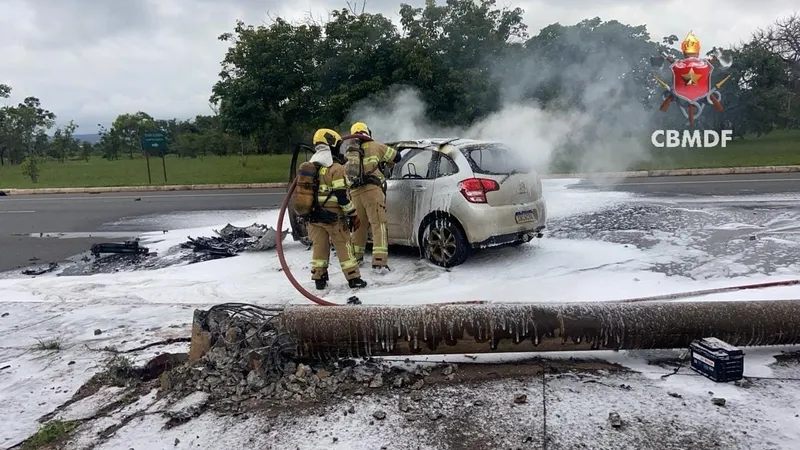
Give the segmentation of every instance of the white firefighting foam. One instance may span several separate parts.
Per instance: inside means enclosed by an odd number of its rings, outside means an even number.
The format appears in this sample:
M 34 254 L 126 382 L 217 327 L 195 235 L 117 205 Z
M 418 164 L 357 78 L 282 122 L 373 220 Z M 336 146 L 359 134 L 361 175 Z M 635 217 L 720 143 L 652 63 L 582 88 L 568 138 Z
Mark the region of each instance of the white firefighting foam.
M 168 337 L 188 335 L 193 308 L 226 302 L 269 304 L 290 302 L 308 303 L 286 280 L 274 252 L 262 252 L 191 265 L 155 270 L 76 277 L 40 276 L 0 280 L 0 323 L 0 335 L 4 343 L 0 351 L 0 366 L 9 365 L 0 378 L 0 423 L 6 424 L 0 435 L 0 446 L 13 445 L 37 430 L 36 419 L 67 400 L 98 368 L 100 354 L 95 349 L 111 346 L 125 349 Z M 680 261 L 687 252 L 687 243 L 681 235 L 664 236 L 661 244 L 648 248 L 599 240 L 546 238 L 517 248 L 495 249 L 476 254 L 462 266 L 446 271 L 419 260 L 418 255 L 390 254 L 393 271 L 383 276 L 363 273 L 370 286 L 356 293 L 364 304 L 403 304 L 481 300 L 500 302 L 543 302 L 600 301 L 792 278 L 800 267 L 786 267 L 781 276 L 723 276 L 701 281 L 651 271 L 652 265 Z M 544 187 L 551 220 L 568 219 L 638 201 L 631 194 L 568 189 L 575 180 L 545 180 Z M 206 220 L 200 228 L 153 233 L 143 236 L 144 244 L 161 253 L 184 241 L 187 236 L 207 236 L 227 222 L 229 216 L 218 216 L 216 227 Z M 309 289 L 313 289 L 309 274 L 310 251 L 287 237 L 285 248 L 288 260 L 296 277 Z M 708 300 L 759 300 L 800 297 L 800 287 L 788 287 L 704 297 Z M 339 303 L 352 295 L 334 261 L 331 271 L 332 291 L 324 297 Z M 239 214 L 234 225 L 247 225 L 257 222 L 276 225 L 277 211 Z M 32 351 L 38 340 L 59 339 L 63 350 L 51 353 Z M 773 222 L 774 229 L 792 227 L 785 220 Z M 719 228 L 741 229 L 742 219 Z M 713 275 L 720 267 L 707 266 L 705 275 Z M 694 248 L 691 255 L 702 251 Z

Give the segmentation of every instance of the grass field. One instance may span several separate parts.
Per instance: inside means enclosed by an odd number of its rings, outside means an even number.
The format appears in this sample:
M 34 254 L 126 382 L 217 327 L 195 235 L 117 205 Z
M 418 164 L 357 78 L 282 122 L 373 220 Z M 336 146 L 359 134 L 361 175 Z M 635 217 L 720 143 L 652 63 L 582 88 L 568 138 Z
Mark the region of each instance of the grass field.
M 644 170 L 698 168 L 736 167 L 759 166 L 792 165 L 800 165 L 800 131 L 778 131 L 759 138 L 751 138 L 729 142 L 725 148 L 720 147 L 704 149 L 690 149 L 672 148 L 654 149 L 653 157 L 648 161 L 636 165 L 630 170 Z
M 166 157 L 167 184 L 164 181 L 164 173 L 161 158 L 150 158 L 150 167 L 153 185 L 261 183 L 287 181 L 292 155 L 261 155 L 247 157 L 247 163 L 244 167 L 239 156 L 223 157 L 214 156 L 196 159 L 172 157 Z M 49 161 L 42 164 L 38 183 L 34 184 L 30 179 L 23 176 L 20 166 L 0 166 L 0 188 L 94 187 L 103 186 L 135 186 L 148 185 L 147 165 L 144 158 L 122 159 L 115 161 L 110 161 L 100 158 L 94 158 L 87 161 L 68 161 L 64 163 Z
M 800 131 L 781 131 L 759 138 L 751 138 L 728 143 L 727 148 L 697 149 L 654 149 L 653 158 L 643 163 L 636 164 L 629 170 L 642 170 L 787 165 L 800 165 Z M 168 184 L 164 182 L 161 158 L 150 159 L 152 181 L 153 185 L 259 183 L 287 181 L 291 155 L 249 156 L 243 166 L 238 156 L 223 157 L 187 158 L 167 157 L 166 162 Z M 0 166 L 0 188 L 92 187 L 103 186 L 139 186 L 148 184 L 147 170 L 145 160 L 140 158 L 111 161 L 95 158 L 88 161 L 69 161 L 65 163 L 49 161 L 42 164 L 39 181 L 35 184 L 23 176 L 20 166 Z M 561 172 L 557 167 L 554 172 Z

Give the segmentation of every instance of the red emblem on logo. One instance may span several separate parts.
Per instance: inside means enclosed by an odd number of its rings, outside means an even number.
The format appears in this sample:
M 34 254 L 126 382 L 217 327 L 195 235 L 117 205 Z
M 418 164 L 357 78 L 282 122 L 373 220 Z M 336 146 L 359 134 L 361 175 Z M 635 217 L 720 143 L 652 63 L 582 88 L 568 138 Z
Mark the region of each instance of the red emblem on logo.
M 713 67 L 707 60 L 694 57 L 684 59 L 675 61 L 671 66 L 673 77 L 673 89 L 676 96 L 690 103 L 694 102 L 708 95 L 712 88 L 711 75 L 713 71 Z

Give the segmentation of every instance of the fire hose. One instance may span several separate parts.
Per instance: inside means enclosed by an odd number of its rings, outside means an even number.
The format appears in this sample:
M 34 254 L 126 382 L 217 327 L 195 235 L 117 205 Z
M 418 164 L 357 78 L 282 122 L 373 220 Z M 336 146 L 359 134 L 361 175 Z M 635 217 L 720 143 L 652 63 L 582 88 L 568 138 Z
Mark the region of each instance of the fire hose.
M 309 300 L 321 306 L 339 306 L 338 304 L 330 302 L 315 295 L 310 292 L 301 285 L 292 274 L 288 264 L 286 261 L 282 243 L 283 239 L 283 221 L 293 194 L 296 188 L 297 179 L 293 177 L 292 181 L 280 208 L 276 230 L 277 236 L 277 250 L 282 270 L 296 290 Z M 367 142 L 372 141 L 371 137 L 363 136 L 347 135 L 342 138 L 343 141 L 356 138 Z
M 300 284 L 293 275 L 286 260 L 282 243 L 283 239 L 283 222 L 288 206 L 296 187 L 297 178 L 294 178 L 290 185 L 287 194 L 284 199 L 281 206 L 278 217 L 278 221 L 276 230 L 277 236 L 276 248 L 283 273 L 285 274 L 290 282 L 295 288 L 299 292 L 308 299 L 321 306 L 337 306 L 337 304 L 327 301 L 311 293 Z
M 691 291 L 651 296 L 622 299 L 613 301 L 615 303 L 635 303 L 655 301 L 669 301 L 724 293 L 780 287 L 786 287 L 800 285 L 800 279 L 768 282 Z M 276 247 L 282 271 L 296 290 L 309 300 L 321 306 L 342 306 L 314 295 L 302 286 L 293 275 L 286 260 L 283 247 L 283 221 L 293 194 L 296 188 L 296 177 L 290 184 L 286 195 L 280 207 L 276 231 L 277 235 Z M 459 302 L 439 303 L 436 304 L 484 304 L 490 302 L 483 300 L 471 300 Z M 348 139 L 354 136 L 346 136 L 342 139 Z

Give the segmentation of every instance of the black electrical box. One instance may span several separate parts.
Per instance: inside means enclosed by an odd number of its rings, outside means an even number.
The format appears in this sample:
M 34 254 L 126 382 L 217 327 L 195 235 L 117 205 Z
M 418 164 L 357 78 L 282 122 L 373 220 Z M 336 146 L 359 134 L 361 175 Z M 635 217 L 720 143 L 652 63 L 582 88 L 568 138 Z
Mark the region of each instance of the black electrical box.
M 711 337 L 693 341 L 690 346 L 691 369 L 707 377 L 716 382 L 727 382 L 740 380 L 743 378 L 744 360 L 744 354 L 742 350 L 714 337 Z

